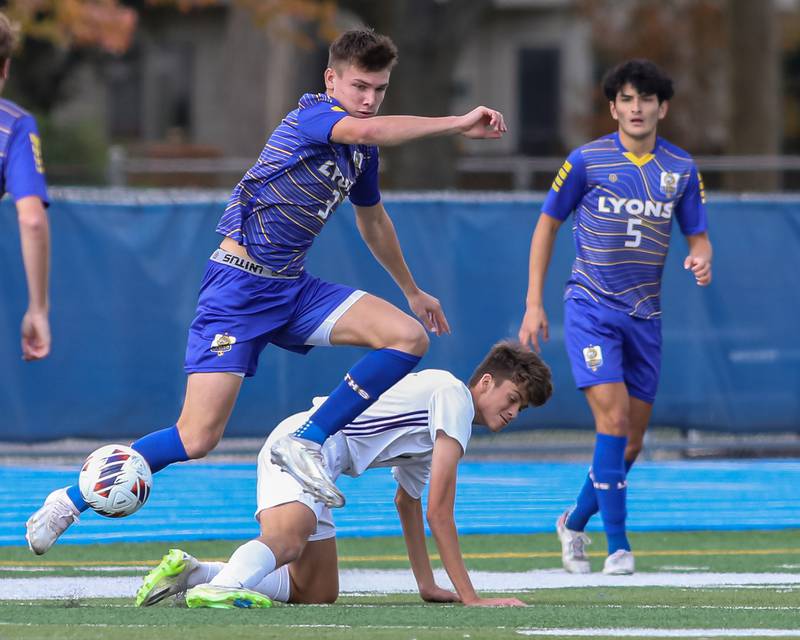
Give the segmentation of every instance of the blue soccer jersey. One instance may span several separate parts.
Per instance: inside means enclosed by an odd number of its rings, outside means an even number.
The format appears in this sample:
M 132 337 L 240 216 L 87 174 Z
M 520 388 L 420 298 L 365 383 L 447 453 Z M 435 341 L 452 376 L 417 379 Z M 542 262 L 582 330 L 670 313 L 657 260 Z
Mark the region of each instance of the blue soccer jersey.
M 379 154 L 376 146 L 339 144 L 330 141 L 330 134 L 334 125 L 348 114 L 336 100 L 324 94 L 305 94 L 300 100 L 298 108 L 288 113 L 269 138 L 257 162 L 235 187 L 216 231 L 239 242 L 253 259 L 284 275 L 297 275 L 303 271 L 306 254 L 334 210 L 348 195 L 353 205 L 372 206 L 379 202 L 378 174 Z
M 37 196 L 47 205 L 48 198 L 41 152 L 41 145 L 34 117 L 11 101 L 0 99 L 0 172 L 0 196 L 9 192 L 15 201 L 28 196 Z
M 573 227 L 576 255 L 564 297 L 588 299 L 645 319 L 661 317 L 660 298 L 662 273 L 668 250 L 673 216 L 677 218 L 682 234 L 693 235 L 707 230 L 703 181 L 690 155 L 659 137 L 652 153 L 640 157 L 626 151 L 620 142 L 618 134 L 614 133 L 591 142 L 573 151 L 561 167 L 544 202 L 542 213 L 562 221 L 574 212 Z

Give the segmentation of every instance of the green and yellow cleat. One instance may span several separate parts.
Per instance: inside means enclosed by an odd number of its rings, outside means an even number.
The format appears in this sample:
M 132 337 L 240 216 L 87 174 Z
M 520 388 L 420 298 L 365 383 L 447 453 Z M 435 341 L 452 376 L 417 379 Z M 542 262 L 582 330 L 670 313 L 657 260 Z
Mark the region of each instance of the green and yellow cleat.
M 158 565 L 145 576 L 142 586 L 137 591 L 135 604 L 140 607 L 144 607 L 153 605 L 172 595 L 178 594 L 187 591 L 189 573 L 200 564 L 195 558 L 179 549 L 170 549 Z
M 255 608 L 267 608 L 272 606 L 272 601 L 267 597 L 259 593 L 243 588 L 234 588 L 218 586 L 210 584 L 202 584 L 189 589 L 186 594 L 186 603 L 189 608 L 218 608 L 223 609 L 244 608 L 248 609 Z

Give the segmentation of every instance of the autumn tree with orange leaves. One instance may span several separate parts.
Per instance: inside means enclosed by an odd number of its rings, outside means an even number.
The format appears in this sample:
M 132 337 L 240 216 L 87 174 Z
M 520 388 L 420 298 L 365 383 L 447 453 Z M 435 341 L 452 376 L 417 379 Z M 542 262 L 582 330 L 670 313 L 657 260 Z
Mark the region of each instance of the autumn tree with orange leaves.
M 130 47 L 138 20 L 138 10 L 117 0 L 9 0 L 3 10 L 10 18 L 18 23 L 24 36 L 46 41 L 62 49 L 93 47 L 112 54 L 124 53 Z M 339 3 L 334 0 L 233 0 L 237 4 L 248 10 L 256 23 L 265 25 L 277 16 L 288 16 L 317 25 L 318 36 L 329 41 L 336 37 L 335 16 Z M 220 0 L 143 0 L 141 8 L 175 8 L 184 12 L 221 5 Z

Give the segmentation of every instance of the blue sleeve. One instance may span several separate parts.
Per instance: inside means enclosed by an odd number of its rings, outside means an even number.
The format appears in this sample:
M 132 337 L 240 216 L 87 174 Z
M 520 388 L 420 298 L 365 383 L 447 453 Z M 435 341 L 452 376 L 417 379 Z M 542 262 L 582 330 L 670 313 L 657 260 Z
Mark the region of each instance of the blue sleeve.
M 38 196 L 46 206 L 49 203 L 41 153 L 41 144 L 34 118 L 26 115 L 15 123 L 8 147 L 6 161 L 4 166 L 5 188 L 7 192 L 11 193 L 15 201 L 28 196 Z
M 688 180 L 688 184 L 675 208 L 674 212 L 682 233 L 686 236 L 697 234 L 707 230 L 707 218 L 705 204 L 705 192 L 701 176 L 693 164 Z
M 381 198 L 378 175 L 379 165 L 379 155 L 377 147 L 373 147 L 367 160 L 367 165 L 356 181 L 349 193 L 349 198 L 352 204 L 365 207 L 372 206 L 380 202 Z
M 556 175 L 542 207 L 542 213 L 559 220 L 564 221 L 574 210 L 584 195 L 586 188 L 586 175 L 585 164 L 581 153 L 578 148 L 570 154 L 561 167 Z
M 337 105 L 324 101 L 305 108 L 301 108 L 298 113 L 298 128 L 300 132 L 310 139 L 321 144 L 326 144 L 330 142 L 330 134 L 333 126 L 343 118 L 348 116 L 346 111 Z

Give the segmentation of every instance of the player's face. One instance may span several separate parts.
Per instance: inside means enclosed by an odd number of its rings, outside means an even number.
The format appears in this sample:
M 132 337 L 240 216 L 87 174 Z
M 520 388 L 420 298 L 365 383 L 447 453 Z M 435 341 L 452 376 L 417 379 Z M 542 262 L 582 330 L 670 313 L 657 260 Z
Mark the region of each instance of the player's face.
M 519 413 L 526 405 L 523 393 L 518 386 L 510 380 L 505 380 L 498 384 L 496 380 L 489 374 L 485 374 L 478 383 L 475 396 L 475 406 L 476 416 L 475 421 L 488 427 L 492 432 L 498 432 L 516 418 Z
M 326 89 L 328 94 L 335 99 L 343 106 L 350 116 L 360 118 L 368 118 L 376 115 L 384 99 L 389 82 L 391 70 L 373 71 L 365 71 L 353 65 L 348 65 L 338 69 L 330 68 L 326 69 L 325 74 Z
M 610 103 L 611 116 L 618 121 L 621 133 L 635 140 L 641 140 L 655 135 L 658 122 L 666 116 L 668 105 L 666 101 L 659 103 L 657 96 L 653 94 L 641 94 L 631 84 L 627 82 L 618 93 L 614 102 Z

